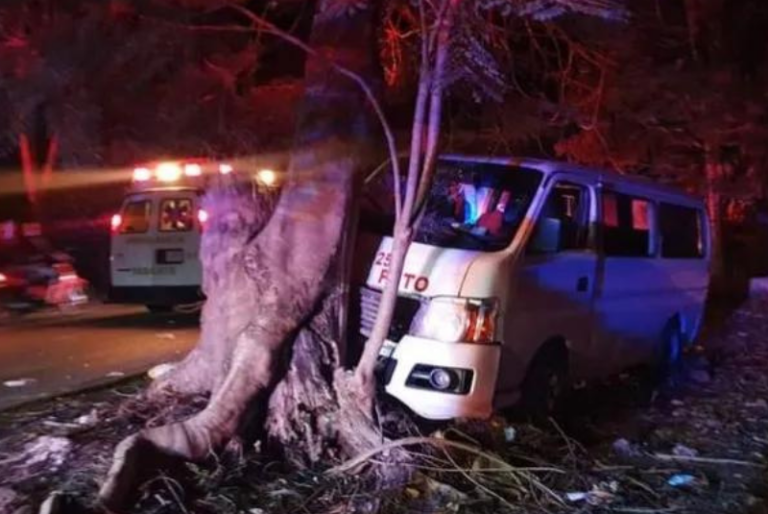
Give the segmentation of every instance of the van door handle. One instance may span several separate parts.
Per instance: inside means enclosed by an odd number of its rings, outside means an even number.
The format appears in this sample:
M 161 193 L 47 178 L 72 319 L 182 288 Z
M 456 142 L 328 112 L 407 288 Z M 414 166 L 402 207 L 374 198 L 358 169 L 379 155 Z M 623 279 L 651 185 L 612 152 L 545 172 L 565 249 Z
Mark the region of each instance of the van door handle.
M 577 281 L 577 283 L 576 288 L 577 292 L 585 292 L 588 290 L 589 282 L 589 278 L 586 276 L 581 276 Z

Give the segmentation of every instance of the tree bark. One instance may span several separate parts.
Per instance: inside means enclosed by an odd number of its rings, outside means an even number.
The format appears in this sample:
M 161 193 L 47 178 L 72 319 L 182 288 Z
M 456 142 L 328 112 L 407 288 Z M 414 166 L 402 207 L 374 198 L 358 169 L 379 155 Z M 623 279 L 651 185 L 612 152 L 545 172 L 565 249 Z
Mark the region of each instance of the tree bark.
M 309 43 L 320 55 L 307 57 L 306 91 L 288 172 L 288 180 L 272 216 L 262 230 L 255 201 L 240 184 L 228 184 L 210 194 L 206 204 L 211 213 L 203 242 L 204 286 L 209 296 L 203 311 L 202 334 L 197 349 L 155 389 L 189 393 L 212 392 L 209 404 L 202 412 L 181 423 L 144 430 L 122 442 L 115 451 L 115 460 L 100 493 L 104 506 L 117 511 L 129 503 L 148 461 L 165 458 L 201 459 L 239 435 L 265 415 L 271 442 L 281 443 L 294 463 L 312 462 L 335 453 L 355 454 L 382 442 L 369 413 L 357 399 L 349 376 L 339 369 L 339 345 L 344 333 L 338 322 L 344 299 L 345 253 L 349 247 L 356 174 L 367 164 L 364 157 L 372 155 L 371 144 L 381 139 L 363 95 L 355 83 L 335 72 L 328 64 L 331 60 L 362 76 L 373 77 L 378 72 L 374 55 L 374 5 L 355 6 L 355 11 L 339 11 L 333 1 L 320 0 Z
M 725 271 L 723 249 L 723 205 L 722 196 L 719 191 L 721 179 L 722 165 L 708 146 L 705 152 L 706 203 L 709 216 L 709 228 L 711 244 L 710 274 L 715 285 L 719 286 L 723 284 Z

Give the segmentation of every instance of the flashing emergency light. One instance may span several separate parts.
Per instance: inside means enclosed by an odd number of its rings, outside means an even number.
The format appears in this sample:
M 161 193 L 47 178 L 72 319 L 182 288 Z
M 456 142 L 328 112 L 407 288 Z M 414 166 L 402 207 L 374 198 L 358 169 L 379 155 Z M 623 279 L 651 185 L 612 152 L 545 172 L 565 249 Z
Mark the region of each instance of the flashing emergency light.
M 202 175 L 202 167 L 198 164 L 192 163 L 184 165 L 184 174 L 189 177 L 198 176 Z
M 276 184 L 277 180 L 277 174 L 273 170 L 269 169 L 263 169 L 258 172 L 256 176 L 258 181 L 262 183 L 263 185 L 268 186 L 272 186 Z
M 201 226 L 206 224 L 209 218 L 209 214 L 203 209 L 199 209 L 197 213 L 198 222 L 199 222 Z
M 1 273 L 0 274 L 0 287 L 6 283 L 8 281 L 7 276 Z
M 111 227 L 113 231 L 117 231 L 120 227 L 122 223 L 122 216 L 119 214 L 114 214 L 111 219 Z
M 133 169 L 133 181 L 147 181 L 151 179 L 152 174 L 150 169 L 143 167 Z
M 158 181 L 165 182 L 172 182 L 176 181 L 181 177 L 182 173 L 182 169 L 178 164 L 174 163 L 162 163 L 157 166 L 156 171 L 156 177 Z
M 221 174 L 227 174 L 232 173 L 233 169 L 232 165 L 224 163 L 223 163 L 219 165 L 219 170 Z

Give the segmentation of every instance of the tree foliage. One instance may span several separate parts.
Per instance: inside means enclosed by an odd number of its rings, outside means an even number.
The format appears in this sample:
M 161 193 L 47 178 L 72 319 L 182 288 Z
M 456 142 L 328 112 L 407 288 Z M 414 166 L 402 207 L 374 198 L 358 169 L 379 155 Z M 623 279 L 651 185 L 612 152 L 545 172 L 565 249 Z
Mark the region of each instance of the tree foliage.
M 166 154 L 234 154 L 286 143 L 293 128 L 293 110 L 302 88 L 295 79 L 279 80 L 262 90 L 254 75 L 265 47 L 259 38 L 228 37 L 191 28 L 188 19 L 195 14 L 170 1 L 160 9 L 141 11 L 129 4 L 83 0 L 61 6 L 52 4 L 50 14 L 44 15 L 30 2 L 0 8 L 0 21 L 3 27 L 0 43 L 3 66 L 0 75 L 0 93 L 5 119 L 0 129 L 1 148 L 5 153 L 16 152 L 19 134 L 37 131 L 40 124 L 46 133 L 59 135 L 62 165 L 125 164 Z

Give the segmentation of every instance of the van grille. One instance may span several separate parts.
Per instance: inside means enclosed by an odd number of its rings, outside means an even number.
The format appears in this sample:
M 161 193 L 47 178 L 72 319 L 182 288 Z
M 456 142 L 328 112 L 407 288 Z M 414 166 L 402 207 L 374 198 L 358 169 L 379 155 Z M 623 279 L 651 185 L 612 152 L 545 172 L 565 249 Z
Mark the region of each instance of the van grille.
M 412 321 L 416 314 L 420 306 L 420 300 L 413 298 L 398 296 L 396 303 L 393 319 L 389 330 L 388 339 L 394 342 L 399 342 L 408 331 Z M 363 287 L 358 290 L 359 294 L 359 333 L 365 337 L 369 337 L 372 331 L 382 296 L 381 292 L 367 287 Z

